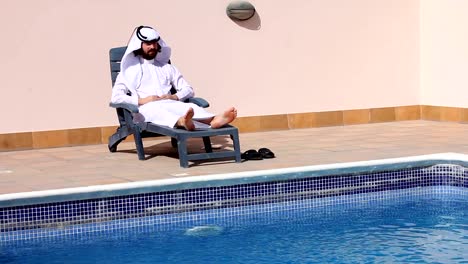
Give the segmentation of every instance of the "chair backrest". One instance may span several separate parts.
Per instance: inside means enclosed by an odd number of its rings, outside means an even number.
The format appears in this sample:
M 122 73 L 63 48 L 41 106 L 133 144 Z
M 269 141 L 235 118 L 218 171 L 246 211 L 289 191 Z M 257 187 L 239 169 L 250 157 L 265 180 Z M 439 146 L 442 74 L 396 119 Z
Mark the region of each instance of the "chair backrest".
M 113 86 L 120 71 L 120 64 L 127 47 L 123 46 L 124 47 L 118 47 L 110 49 L 109 53 L 110 61 L 111 78 L 112 82 L 112 86 Z

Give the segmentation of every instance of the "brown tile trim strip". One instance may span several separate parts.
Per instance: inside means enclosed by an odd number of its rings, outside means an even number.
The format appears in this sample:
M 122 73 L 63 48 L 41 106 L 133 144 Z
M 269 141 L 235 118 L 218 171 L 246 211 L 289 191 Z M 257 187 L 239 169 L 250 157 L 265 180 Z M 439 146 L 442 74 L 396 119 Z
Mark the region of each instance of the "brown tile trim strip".
M 447 107 L 439 106 L 435 106 L 421 105 L 421 119 L 424 120 L 438 121 L 449 122 L 468 122 L 468 108 Z
M 385 122 L 403 121 L 408 120 L 427 120 L 449 122 L 468 122 L 468 108 L 445 107 L 439 106 L 417 105 L 404 106 L 364 109 L 301 113 L 297 113 L 262 116 L 240 117 L 233 122 L 233 125 L 237 126 L 240 132 L 254 132 L 332 126 L 352 125 Z M 113 134 L 117 126 L 111 126 L 107 127 L 99 127 L 61 130 L 28 132 L 20 133 L 0 134 L 0 151 L 4 151 L 45 148 L 95 144 L 107 143 L 109 136 Z M 131 135 L 127 140 L 133 141 Z
M 4 134 L 0 134 L 0 151 L 12 150 L 16 150 L 31 149 L 33 144 L 33 141 L 32 132 L 25 132 L 23 133 L 16 133 Z

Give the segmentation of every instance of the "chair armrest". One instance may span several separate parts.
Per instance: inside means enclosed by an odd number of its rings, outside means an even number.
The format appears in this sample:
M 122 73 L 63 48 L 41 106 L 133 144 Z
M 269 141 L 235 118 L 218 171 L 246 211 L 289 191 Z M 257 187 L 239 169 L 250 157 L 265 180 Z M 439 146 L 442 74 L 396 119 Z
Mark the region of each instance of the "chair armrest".
M 197 97 L 192 97 L 194 98 L 190 98 L 185 101 L 188 102 L 193 103 L 201 107 L 205 108 L 209 107 L 209 103 L 205 99 Z
M 139 111 L 137 106 L 131 104 L 123 103 L 116 103 L 118 104 L 113 103 L 109 103 L 109 106 L 115 108 L 122 108 L 127 110 L 131 112 L 132 113 L 138 113 Z

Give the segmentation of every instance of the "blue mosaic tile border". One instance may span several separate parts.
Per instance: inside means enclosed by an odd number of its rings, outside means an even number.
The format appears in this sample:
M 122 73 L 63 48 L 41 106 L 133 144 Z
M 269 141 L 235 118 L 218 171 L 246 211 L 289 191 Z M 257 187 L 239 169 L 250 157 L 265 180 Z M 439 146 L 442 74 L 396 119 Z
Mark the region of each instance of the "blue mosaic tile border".
M 249 206 L 263 204 L 271 210 L 279 205 L 292 205 L 296 201 L 304 200 L 339 203 L 352 202 L 354 198 L 379 192 L 380 197 L 385 197 L 385 191 L 408 189 L 417 192 L 417 187 L 444 186 L 468 188 L 468 172 L 463 166 L 449 164 L 444 164 L 422 168 L 413 168 L 394 171 L 383 171 L 357 174 L 353 173 L 286 180 L 271 181 L 223 186 L 176 190 L 82 200 L 48 203 L 44 204 L 17 206 L 0 208 L 0 241 L 6 241 L 32 238 L 62 234 L 72 234 L 126 228 L 134 226 L 181 222 L 194 219 L 194 214 L 202 219 L 209 210 L 225 208 L 223 217 L 233 217 L 237 214 L 256 213 L 248 211 Z M 186 213 L 191 213 L 188 220 Z

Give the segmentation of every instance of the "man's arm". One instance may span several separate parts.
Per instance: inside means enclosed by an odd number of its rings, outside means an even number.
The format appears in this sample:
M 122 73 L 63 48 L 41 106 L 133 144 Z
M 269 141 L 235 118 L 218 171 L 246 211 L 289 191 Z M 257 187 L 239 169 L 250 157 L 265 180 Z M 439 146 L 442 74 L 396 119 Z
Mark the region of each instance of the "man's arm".
M 174 95 L 169 95 L 173 98 L 167 98 L 170 99 L 184 101 L 189 98 L 193 97 L 194 93 L 193 89 L 183 77 L 182 75 L 176 67 L 170 64 L 166 64 L 166 67 L 168 67 L 169 74 L 171 78 L 171 82 L 176 90 L 177 91 Z
M 119 74 L 116 79 L 116 81 L 112 89 L 112 93 L 111 100 L 112 103 L 125 103 L 135 105 L 139 105 L 139 99 L 137 94 L 130 94 L 129 96 L 129 91 L 126 86 L 124 80 L 124 78 Z

